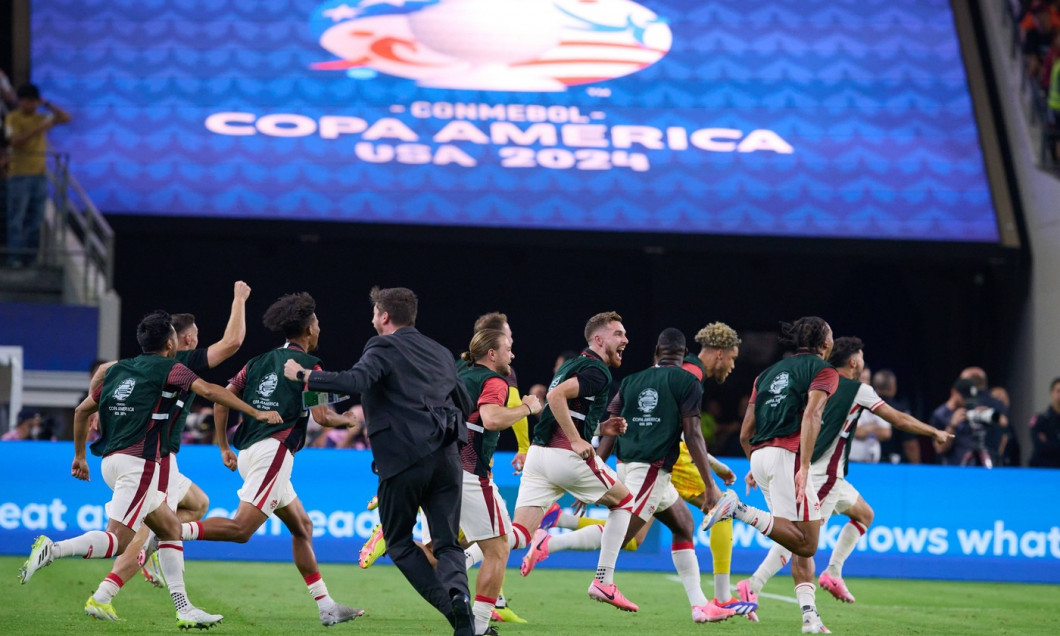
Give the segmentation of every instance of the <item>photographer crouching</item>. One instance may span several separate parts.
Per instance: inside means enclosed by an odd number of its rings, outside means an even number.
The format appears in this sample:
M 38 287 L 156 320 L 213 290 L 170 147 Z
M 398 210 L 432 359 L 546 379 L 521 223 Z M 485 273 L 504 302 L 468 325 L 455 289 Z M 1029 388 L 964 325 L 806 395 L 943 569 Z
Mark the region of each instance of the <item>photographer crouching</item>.
M 998 449 L 988 442 L 988 432 L 995 427 L 1008 427 L 1009 423 L 1005 406 L 981 390 L 969 379 L 958 379 L 951 389 L 950 398 L 933 412 L 930 423 L 937 428 L 952 433 L 954 437 L 943 443 L 934 442 L 934 448 L 941 464 L 948 465 L 993 467 L 998 458 Z

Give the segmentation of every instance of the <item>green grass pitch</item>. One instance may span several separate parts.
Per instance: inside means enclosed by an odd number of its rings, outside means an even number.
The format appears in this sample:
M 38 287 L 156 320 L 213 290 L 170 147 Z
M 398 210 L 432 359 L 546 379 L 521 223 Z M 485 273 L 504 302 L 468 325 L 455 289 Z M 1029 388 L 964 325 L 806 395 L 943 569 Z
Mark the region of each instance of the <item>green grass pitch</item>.
M 599 636 L 702 633 L 764 635 L 800 633 L 800 614 L 794 602 L 791 576 L 777 576 L 764 591 L 757 625 L 736 617 L 720 624 L 693 625 L 683 589 L 672 574 L 619 571 L 616 577 L 620 589 L 642 609 L 633 615 L 590 600 L 586 594 L 591 572 L 549 569 L 545 563 L 524 580 L 515 569 L 509 569 L 505 589 L 514 610 L 530 622 L 525 625 L 497 625 L 503 636 L 558 635 Z M 825 623 L 835 634 L 874 635 L 1060 634 L 1060 586 L 1001 583 L 918 581 L 887 579 L 848 579 L 848 585 L 859 601 L 853 605 L 840 604 L 820 589 L 816 598 Z M 95 621 L 83 614 L 83 604 L 107 571 L 110 562 L 64 559 L 37 573 L 27 585 L 19 585 L 16 575 L 24 557 L 0 557 L 0 606 L 0 634 L 40 635 L 73 634 L 149 634 L 177 632 L 172 604 L 166 592 L 152 587 L 139 576 L 127 584 L 114 603 L 122 622 Z M 293 564 L 188 561 L 186 576 L 191 601 L 208 611 L 226 615 L 223 623 L 211 631 L 216 634 L 286 634 L 322 631 L 315 606 Z M 362 571 L 355 565 L 322 564 L 321 569 L 333 598 L 368 611 L 358 620 L 330 628 L 329 634 L 416 635 L 452 634 L 443 618 L 420 599 L 393 566 L 382 564 Z M 712 590 L 710 575 L 703 575 L 705 593 Z

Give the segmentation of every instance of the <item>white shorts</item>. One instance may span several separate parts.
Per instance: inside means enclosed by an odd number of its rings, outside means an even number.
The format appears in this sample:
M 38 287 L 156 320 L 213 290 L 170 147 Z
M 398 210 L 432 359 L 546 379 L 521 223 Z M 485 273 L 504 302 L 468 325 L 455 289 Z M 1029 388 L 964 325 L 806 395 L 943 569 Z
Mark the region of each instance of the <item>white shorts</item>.
M 633 506 L 633 514 L 646 521 L 652 518 L 654 514 L 664 511 L 680 500 L 680 496 L 671 482 L 671 472 L 657 468 L 653 468 L 650 464 L 639 462 L 619 462 L 617 469 L 618 479 L 624 483 L 634 497 Z
M 176 454 L 172 453 L 166 457 L 160 459 L 160 466 L 168 461 L 168 484 L 165 490 L 167 504 L 169 508 L 175 512 L 177 510 L 179 503 L 186 495 L 193 484 L 189 478 L 179 471 Z
M 583 459 L 571 450 L 531 445 L 524 466 L 515 509 L 528 506 L 546 509 L 566 493 L 573 495 L 576 499 L 588 503 L 596 503 L 611 489 L 618 480 L 613 470 L 594 454 L 590 460 Z
M 460 527 L 467 542 L 471 542 L 505 536 L 511 532 L 511 523 L 508 511 L 496 485 L 493 480 L 480 477 L 465 470 L 463 476 Z
M 794 452 L 776 446 L 767 446 L 753 451 L 750 460 L 752 474 L 766 501 L 770 511 L 774 516 L 796 522 L 803 521 L 812 521 L 821 519 L 821 507 L 813 481 L 812 474 L 807 474 L 805 492 L 807 498 L 803 501 L 796 502 L 794 477 L 797 469 Z
M 461 538 L 469 543 L 501 536 L 505 536 L 511 532 L 511 523 L 508 511 L 496 485 L 492 480 L 483 480 L 473 473 L 462 471 L 462 496 L 460 524 Z M 425 545 L 432 543 L 430 528 L 425 515 L 419 510 L 417 516 L 421 531 L 421 542 Z
M 238 470 L 245 484 L 238 492 L 239 499 L 249 503 L 270 516 L 276 509 L 285 507 L 297 498 L 291 480 L 293 464 L 293 455 L 276 439 L 266 438 L 241 451 L 238 456 Z
M 128 527 L 134 531 L 138 530 L 144 518 L 164 503 L 164 493 L 158 490 L 159 470 L 159 463 L 130 455 L 115 453 L 102 458 L 101 469 L 105 481 L 113 492 L 112 499 L 105 505 L 105 511 L 108 517 Z
M 832 514 L 844 514 L 855 505 L 861 494 L 844 478 L 837 478 L 829 489 L 826 475 L 814 475 L 814 484 L 821 484 L 818 490 L 818 495 L 828 487 L 827 493 L 821 500 L 821 519 L 827 521 Z

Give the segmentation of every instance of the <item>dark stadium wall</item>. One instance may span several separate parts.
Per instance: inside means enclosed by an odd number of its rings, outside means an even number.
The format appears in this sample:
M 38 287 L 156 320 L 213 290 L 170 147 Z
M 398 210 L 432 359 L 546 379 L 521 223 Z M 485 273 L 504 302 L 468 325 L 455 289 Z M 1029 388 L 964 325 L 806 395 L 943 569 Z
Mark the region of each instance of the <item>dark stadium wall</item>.
M 320 356 L 331 370 L 352 365 L 372 331 L 367 297 L 370 286 L 408 286 L 421 298 L 418 327 L 458 353 L 466 347 L 474 318 L 493 309 L 507 312 L 515 333 L 515 365 L 523 392 L 533 383 L 547 383 L 559 351 L 584 347 L 582 328 L 590 314 L 613 309 L 622 314 L 631 341 L 617 378 L 650 365 L 655 337 L 661 329 L 675 325 L 691 337 L 705 323 L 721 319 L 739 330 L 748 342 L 727 385 L 707 390 L 722 401 L 729 418 L 740 395 L 748 393 L 755 375 L 781 353 L 773 347 L 778 321 L 816 314 L 829 320 L 837 336 L 856 335 L 865 340 L 867 363 L 874 369 L 891 368 L 898 374 L 900 393 L 925 417 L 946 395 L 960 368 L 974 364 L 986 367 L 993 384 L 1005 385 L 1011 340 L 1026 277 L 1017 252 L 979 246 L 782 240 L 496 231 L 468 229 L 109 216 L 117 235 L 116 287 L 122 298 L 121 355 L 136 355 L 135 326 L 142 315 L 156 308 L 196 314 L 204 345 L 218 338 L 226 323 L 234 280 L 244 279 L 253 289 L 248 306 L 248 334 L 242 351 L 207 378 L 222 383 L 247 359 L 281 340 L 263 329 L 260 318 L 267 305 L 284 292 L 308 291 L 316 298 L 322 327 Z

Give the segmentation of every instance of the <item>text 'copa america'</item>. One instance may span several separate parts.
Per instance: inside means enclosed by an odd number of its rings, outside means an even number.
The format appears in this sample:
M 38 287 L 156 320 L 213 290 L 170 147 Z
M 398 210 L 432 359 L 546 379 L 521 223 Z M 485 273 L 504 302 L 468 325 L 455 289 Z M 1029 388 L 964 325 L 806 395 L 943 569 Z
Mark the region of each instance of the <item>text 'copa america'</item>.
M 459 104 L 440 102 L 414 102 L 407 107 L 394 105 L 390 112 L 401 112 L 419 120 L 444 121 L 434 132 L 418 132 L 419 125 L 394 117 L 383 117 L 373 120 L 349 115 L 324 115 L 316 118 L 296 113 L 274 113 L 262 115 L 237 111 L 213 113 L 205 119 L 205 128 L 216 134 L 234 136 L 260 135 L 284 138 L 317 137 L 331 141 L 350 136 L 361 141 L 401 144 L 451 144 L 461 142 L 479 145 L 552 147 L 557 146 L 580 149 L 687 150 L 693 148 L 709 152 L 732 153 L 770 152 L 787 155 L 795 152 L 794 147 L 774 131 L 767 129 L 744 130 L 724 127 L 706 127 L 692 130 L 677 126 L 609 125 L 593 121 L 603 119 L 603 113 L 584 114 L 574 106 Z M 449 162 L 467 166 L 477 165 L 475 160 L 451 146 L 448 152 Z

